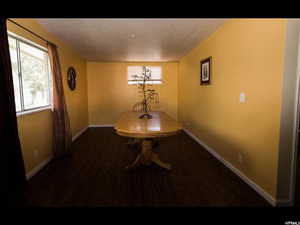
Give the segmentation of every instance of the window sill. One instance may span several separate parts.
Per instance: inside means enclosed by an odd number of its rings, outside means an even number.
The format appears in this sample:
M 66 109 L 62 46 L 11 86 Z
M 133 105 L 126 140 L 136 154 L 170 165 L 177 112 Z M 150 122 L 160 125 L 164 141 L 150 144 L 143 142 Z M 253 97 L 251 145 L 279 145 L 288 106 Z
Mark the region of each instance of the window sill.
M 20 117 L 26 115 L 35 113 L 48 110 L 51 110 L 51 106 L 46 106 L 48 107 L 45 107 L 37 109 L 30 110 L 26 111 L 20 112 L 17 113 L 17 117 Z
M 148 85 L 158 85 L 162 84 L 162 81 L 155 81 L 153 82 L 146 82 L 145 84 Z M 128 85 L 130 85 L 143 84 L 143 82 L 133 81 L 128 81 Z

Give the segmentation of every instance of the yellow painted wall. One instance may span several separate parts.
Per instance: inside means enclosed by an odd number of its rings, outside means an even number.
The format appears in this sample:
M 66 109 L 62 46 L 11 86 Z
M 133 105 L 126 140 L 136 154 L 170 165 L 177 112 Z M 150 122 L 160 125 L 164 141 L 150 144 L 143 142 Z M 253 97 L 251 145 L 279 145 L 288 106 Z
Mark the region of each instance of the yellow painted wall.
M 178 112 L 179 121 L 189 130 L 209 146 L 272 196 L 276 195 L 278 151 L 280 120 L 281 96 L 282 88 L 285 27 L 286 21 L 282 19 L 234 19 L 227 22 L 205 40 L 181 59 L 179 63 Z M 200 60 L 212 55 L 212 69 L 211 86 L 200 86 Z M 246 95 L 246 103 L 239 103 L 239 95 L 243 91 Z M 243 154 L 243 164 L 238 161 L 238 153 Z
M 140 63 L 110 62 L 87 62 L 88 86 L 88 93 L 89 123 L 93 125 L 114 124 L 122 111 L 131 110 L 134 104 L 139 100 L 136 86 L 127 84 L 127 66 L 132 65 L 162 65 L 162 75 L 163 83 L 158 85 L 152 85 L 159 92 L 159 104 L 153 107 L 154 110 L 161 110 L 167 113 L 175 119 L 177 119 L 177 83 L 178 63 L 148 63 L 144 62 Z
M 60 57 L 64 88 L 67 107 L 70 119 L 72 135 L 76 134 L 88 125 L 87 94 L 86 61 L 64 43 L 48 32 L 39 24 L 35 21 L 31 19 L 13 19 L 13 20 L 57 45 Z M 40 112 L 19 116 L 18 117 L 19 134 L 25 163 L 26 172 L 28 172 L 52 155 L 51 147 L 52 137 L 52 115 L 51 110 L 46 110 Z M 8 21 L 7 25 L 8 30 L 16 34 L 45 47 L 46 47 L 46 43 L 37 38 L 33 35 L 12 23 Z M 66 73 L 69 66 L 73 66 L 77 73 L 77 87 L 75 91 L 70 90 L 67 85 Z

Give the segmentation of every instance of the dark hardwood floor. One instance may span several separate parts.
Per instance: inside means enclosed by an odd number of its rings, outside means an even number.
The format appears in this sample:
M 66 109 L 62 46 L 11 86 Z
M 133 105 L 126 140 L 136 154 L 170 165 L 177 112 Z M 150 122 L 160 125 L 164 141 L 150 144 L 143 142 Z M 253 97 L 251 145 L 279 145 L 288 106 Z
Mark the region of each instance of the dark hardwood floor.
M 66 157 L 52 161 L 43 169 L 28 181 L 26 192 L 27 203 L 24 205 L 33 206 L 271 206 L 263 198 L 226 167 L 186 134 L 184 132 L 178 135 L 162 139 L 156 149 L 163 161 L 170 162 L 173 166 L 173 170 L 167 171 L 155 166 L 142 168 L 131 171 L 127 171 L 123 168 L 134 160 L 140 150 L 127 147 L 127 139 L 116 134 L 112 128 L 90 128 L 73 143 L 71 156 Z

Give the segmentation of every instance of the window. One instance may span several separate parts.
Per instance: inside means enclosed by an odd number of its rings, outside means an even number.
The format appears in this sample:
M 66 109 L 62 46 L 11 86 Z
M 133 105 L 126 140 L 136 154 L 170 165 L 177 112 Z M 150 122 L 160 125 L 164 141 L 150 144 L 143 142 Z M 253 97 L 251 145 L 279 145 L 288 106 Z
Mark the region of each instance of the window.
M 146 81 L 146 83 L 151 84 L 161 84 L 162 82 L 161 67 L 159 66 L 146 66 L 146 70 L 147 69 L 151 70 L 151 79 L 150 81 Z M 143 66 L 128 66 L 128 84 L 138 84 L 143 82 L 142 80 L 138 80 L 134 79 L 133 75 L 137 75 L 141 76 L 143 71 Z
M 16 36 L 9 34 L 8 40 L 9 42 L 10 54 L 12 67 L 14 88 L 15 99 L 16 109 L 17 112 L 29 111 L 35 109 L 39 109 L 51 106 L 51 97 L 50 95 L 51 91 L 48 54 L 46 50 L 33 44 L 29 41 L 27 41 Z

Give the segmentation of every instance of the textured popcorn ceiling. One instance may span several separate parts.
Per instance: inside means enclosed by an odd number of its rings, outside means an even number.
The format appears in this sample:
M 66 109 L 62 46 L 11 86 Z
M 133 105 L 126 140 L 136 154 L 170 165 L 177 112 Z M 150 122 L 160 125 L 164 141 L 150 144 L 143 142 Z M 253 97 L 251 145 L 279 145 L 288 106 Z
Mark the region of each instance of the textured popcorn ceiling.
M 87 60 L 92 61 L 125 61 L 129 62 L 140 61 L 177 61 L 202 40 L 206 38 L 227 20 L 225 19 L 86 19 L 82 18 L 80 19 L 35 19 L 44 27 L 74 49 Z

